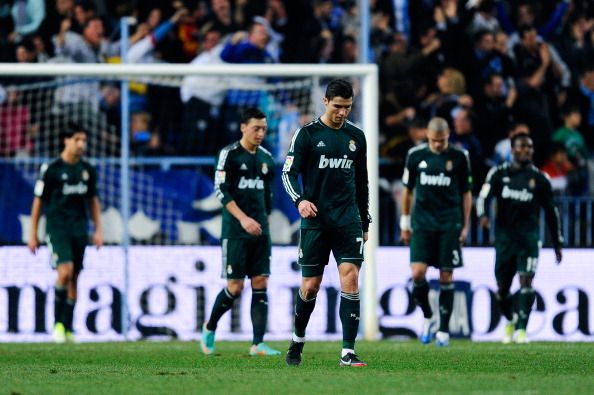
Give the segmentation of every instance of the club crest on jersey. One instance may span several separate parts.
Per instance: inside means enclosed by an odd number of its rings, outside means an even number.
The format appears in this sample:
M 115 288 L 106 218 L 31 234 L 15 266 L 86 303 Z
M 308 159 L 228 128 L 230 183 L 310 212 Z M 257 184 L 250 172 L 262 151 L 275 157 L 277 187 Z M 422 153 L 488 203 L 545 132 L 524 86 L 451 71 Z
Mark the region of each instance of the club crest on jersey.
M 356 151 L 357 148 L 354 140 L 350 140 L 349 143 L 349 148 L 352 152 Z
M 82 178 L 85 182 L 86 181 L 89 179 L 89 174 L 87 170 L 83 170 L 82 174 Z
M 451 160 L 447 160 L 449 161 L 446 161 L 445 167 L 446 171 L 451 171 L 453 168 L 453 162 Z
M 535 180 L 534 178 L 530 178 L 528 182 L 528 186 L 530 189 L 534 189 L 535 187 Z
M 261 171 L 264 175 L 268 173 L 269 169 L 268 170 L 268 165 L 266 163 L 262 163 Z
M 66 173 L 62 173 L 61 177 L 63 181 L 64 180 L 67 180 L 68 178 L 67 174 Z
M 290 171 L 294 158 L 294 156 L 287 156 L 282 170 L 283 172 L 287 172 Z

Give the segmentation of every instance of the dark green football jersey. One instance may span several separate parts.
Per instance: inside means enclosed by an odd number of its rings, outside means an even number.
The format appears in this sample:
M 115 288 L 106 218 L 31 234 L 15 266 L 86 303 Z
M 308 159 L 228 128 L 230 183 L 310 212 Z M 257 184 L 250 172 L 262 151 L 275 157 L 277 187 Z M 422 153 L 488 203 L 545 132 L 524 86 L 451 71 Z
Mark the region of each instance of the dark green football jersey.
M 89 200 L 97 195 L 96 178 L 96 173 L 92 165 L 82 159 L 75 164 L 68 164 L 60 158 L 49 164 L 41 165 L 40 177 L 35 186 L 34 192 L 36 196 L 42 199 L 46 214 L 46 231 L 50 234 L 58 233 L 68 235 L 75 235 L 86 234 L 88 230 L 89 206 Z
M 459 228 L 463 227 L 462 198 L 463 194 L 472 189 L 472 181 L 469 157 L 467 152 L 451 145 L 441 153 L 437 154 L 431 151 L 426 143 L 409 150 L 405 163 L 405 168 L 402 180 L 405 186 L 414 192 L 415 201 L 412 214 L 412 229 L 419 228 L 429 231 L 440 231 L 450 229 L 454 226 Z
M 550 181 L 547 176 L 534 166 L 530 166 L 526 168 L 514 168 L 509 162 L 491 169 L 482 188 L 476 203 L 478 217 L 488 215 L 490 200 L 495 197 L 497 206 L 496 227 L 496 233 L 504 232 L 516 238 L 539 238 L 539 222 L 541 206 L 545 211 L 545 215 L 554 246 L 561 246 L 563 242 L 561 232 L 559 214 L 555 205 Z
M 293 136 L 283 169 L 282 178 L 284 188 L 296 206 L 303 200 L 308 200 L 317 206 L 317 217 L 302 219 L 301 228 L 333 228 L 355 223 L 361 223 L 363 231 L 367 231 L 370 222 L 369 209 L 369 193 L 367 168 L 366 143 L 364 132 L 347 120 L 340 129 L 330 128 L 318 119 L 298 129 Z M 298 181 L 301 174 L 302 187 Z
M 252 238 L 242 227 L 240 223 L 224 206 L 231 201 L 235 201 L 241 210 L 260 224 L 262 228 L 263 234 L 269 235 L 268 217 L 272 209 L 272 183 L 274 172 L 274 162 L 270 152 L 259 146 L 255 153 L 251 153 L 244 149 L 238 141 L 223 148 L 218 154 L 217 165 L 215 172 L 215 187 L 216 195 L 223 205 L 223 218 L 221 239 L 230 238 Z

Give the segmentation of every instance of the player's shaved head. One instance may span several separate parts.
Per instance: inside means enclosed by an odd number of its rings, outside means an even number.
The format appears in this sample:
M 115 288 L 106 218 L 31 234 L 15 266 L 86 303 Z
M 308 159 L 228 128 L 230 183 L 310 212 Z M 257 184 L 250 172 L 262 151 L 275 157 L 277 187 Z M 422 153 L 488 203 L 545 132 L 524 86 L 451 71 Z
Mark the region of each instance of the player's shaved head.
M 449 132 L 449 126 L 446 120 L 440 117 L 435 117 L 430 120 L 430 121 L 428 125 L 428 129 L 431 131 L 436 132 Z

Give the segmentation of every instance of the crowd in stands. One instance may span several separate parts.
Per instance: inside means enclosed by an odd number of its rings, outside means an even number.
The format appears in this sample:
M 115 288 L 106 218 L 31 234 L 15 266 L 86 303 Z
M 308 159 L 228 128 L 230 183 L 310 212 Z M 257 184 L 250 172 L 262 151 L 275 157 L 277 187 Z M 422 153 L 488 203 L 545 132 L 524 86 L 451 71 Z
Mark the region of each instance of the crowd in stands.
M 451 124 L 451 143 L 469 150 L 476 186 L 480 186 L 489 168 L 510 159 L 509 137 L 518 132 L 530 132 L 535 145 L 535 163 L 551 176 L 557 191 L 578 196 L 589 193 L 588 160 L 594 151 L 594 1 L 581 0 L 370 0 L 370 60 L 380 68 L 380 152 L 387 165 L 382 167 L 382 176 L 391 182 L 400 178 L 407 149 L 423 141 L 426 122 L 433 116 L 442 116 Z M 0 62 L 57 62 L 100 63 L 121 61 L 118 23 L 122 16 L 134 16 L 137 22 L 132 28 L 126 61 L 134 63 L 160 62 L 205 64 L 240 63 L 357 63 L 360 22 L 356 0 L 123 0 L 0 0 Z M 132 86 L 131 145 L 135 155 L 212 155 L 224 144 L 232 140 L 238 125 L 237 106 L 257 103 L 257 96 L 238 99 L 239 94 L 221 89 L 216 77 L 186 77 L 179 88 L 145 85 Z M 113 128 L 106 138 L 119 137 L 119 86 L 112 84 L 90 85 L 66 90 L 62 94 L 64 105 L 73 106 L 89 101 L 89 90 L 101 93 L 95 105 Z M 0 103 L 5 109 L 0 114 L 0 135 L 10 127 L 2 124 L 10 100 L 17 101 L 6 81 L 0 80 Z M 0 155 L 14 155 L 19 147 L 0 144 Z M 29 149 L 29 142 L 19 149 Z

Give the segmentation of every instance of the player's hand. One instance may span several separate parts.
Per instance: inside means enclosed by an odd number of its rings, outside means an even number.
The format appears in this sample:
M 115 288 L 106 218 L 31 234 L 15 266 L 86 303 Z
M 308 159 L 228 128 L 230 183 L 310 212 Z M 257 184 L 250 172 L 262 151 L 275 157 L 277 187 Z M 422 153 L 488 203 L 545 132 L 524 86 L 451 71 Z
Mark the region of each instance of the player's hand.
M 369 232 L 363 232 L 363 238 L 364 242 L 367 242 L 368 240 L 369 235 L 368 237 Z
M 480 227 L 484 229 L 488 229 L 490 228 L 490 224 L 489 219 L 487 216 L 482 216 L 480 219 Z
M 97 249 L 101 248 L 103 245 L 103 236 L 101 231 L 95 231 L 93 237 L 93 242 Z
M 466 241 L 468 233 L 468 229 L 467 227 L 463 227 L 459 237 L 459 240 L 460 244 L 464 244 Z
M 252 218 L 250 217 L 244 217 L 240 222 L 241 225 L 244 230 L 249 234 L 253 236 L 260 236 L 262 233 L 262 228 L 260 224 Z
M 27 244 L 28 249 L 34 254 L 35 254 L 39 246 L 39 242 L 36 236 L 34 236 L 30 238 Z
M 400 237 L 402 242 L 406 245 L 407 245 L 410 243 L 411 235 L 411 231 L 409 230 L 403 230 L 405 231 L 401 231 L 401 233 Z
M 317 216 L 318 209 L 317 208 L 313 203 L 307 200 L 303 200 L 299 203 L 298 208 L 298 210 L 302 218 L 313 218 Z
M 556 248 L 555 251 L 556 263 L 559 264 L 561 263 L 562 259 L 562 252 L 561 248 Z

